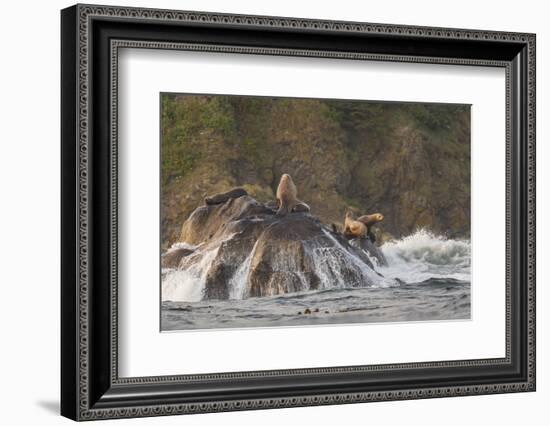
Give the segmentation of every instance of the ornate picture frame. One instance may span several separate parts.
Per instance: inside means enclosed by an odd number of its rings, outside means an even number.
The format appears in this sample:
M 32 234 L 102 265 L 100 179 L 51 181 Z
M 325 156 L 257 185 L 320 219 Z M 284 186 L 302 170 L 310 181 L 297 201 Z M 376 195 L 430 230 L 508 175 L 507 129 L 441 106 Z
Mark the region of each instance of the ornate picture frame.
M 77 5 L 61 11 L 62 99 L 61 143 L 62 179 L 61 386 L 61 414 L 75 420 L 86 420 L 242 410 L 531 391 L 535 390 L 535 34 L 517 33 L 222 14 L 89 5 Z M 506 357 L 500 358 L 314 368 L 145 377 L 118 377 L 117 261 L 118 249 L 117 123 L 118 50 L 125 48 L 199 51 L 377 61 L 500 67 L 506 71 L 506 207 L 506 324 Z

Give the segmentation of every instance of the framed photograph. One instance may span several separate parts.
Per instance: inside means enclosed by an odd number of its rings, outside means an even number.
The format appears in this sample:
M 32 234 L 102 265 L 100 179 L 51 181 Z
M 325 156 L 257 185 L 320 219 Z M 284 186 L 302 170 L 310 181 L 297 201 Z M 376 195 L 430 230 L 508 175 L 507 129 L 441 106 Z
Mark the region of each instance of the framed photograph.
M 535 34 L 517 33 L 84 5 L 77 5 L 61 11 L 62 96 L 62 342 L 61 413 L 74 420 L 86 420 L 486 394 L 535 390 Z

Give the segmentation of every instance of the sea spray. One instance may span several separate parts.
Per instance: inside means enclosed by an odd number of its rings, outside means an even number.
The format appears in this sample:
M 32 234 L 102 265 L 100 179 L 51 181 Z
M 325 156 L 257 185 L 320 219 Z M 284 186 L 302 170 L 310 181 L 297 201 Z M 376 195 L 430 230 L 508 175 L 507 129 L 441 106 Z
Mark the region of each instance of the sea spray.
M 171 246 L 167 251 L 167 253 L 180 249 L 183 249 L 194 250 L 203 245 L 203 243 L 202 243 L 198 245 L 193 245 L 186 242 L 176 242 L 171 245 Z
M 196 302 L 203 299 L 206 279 L 210 265 L 218 253 L 219 247 L 205 252 L 192 255 L 185 259 L 186 263 L 191 266 L 181 269 L 175 269 L 164 271 L 162 282 L 162 301 L 177 301 Z M 195 258 L 201 259 L 199 261 L 193 262 Z
M 313 247 L 312 251 L 312 257 L 316 272 L 319 276 L 321 280 L 321 289 L 343 288 L 356 287 L 389 287 L 399 284 L 393 279 L 388 279 L 379 274 L 355 254 L 351 251 L 346 249 L 330 232 L 323 230 L 324 235 L 334 244 L 330 247 Z
M 247 284 L 248 278 L 250 271 L 251 262 L 258 244 L 258 241 L 256 241 L 252 249 L 247 257 L 243 263 L 239 267 L 232 277 L 229 282 L 229 299 L 242 299 L 246 297 L 247 289 Z
M 442 236 L 437 236 L 426 230 L 420 230 L 402 239 L 386 242 L 380 249 L 388 260 L 388 266 L 383 266 L 372 256 L 363 250 L 372 264 L 371 266 L 355 252 L 347 247 L 328 231 L 324 230 L 321 238 L 302 242 L 304 250 L 304 258 L 318 279 L 315 290 L 326 290 L 364 287 L 377 288 L 395 287 L 403 283 L 418 283 L 430 280 L 449 279 L 470 282 L 471 249 L 469 241 L 448 239 Z M 183 259 L 182 263 L 178 269 L 162 270 L 162 300 L 194 302 L 203 300 L 207 276 L 213 260 L 219 255 L 219 247 L 226 238 L 214 248 L 190 246 L 182 242 L 170 249 L 184 248 L 195 249 L 194 253 Z M 256 242 L 246 257 L 232 275 L 227 284 L 229 299 L 238 300 L 247 299 L 252 264 L 258 244 Z M 272 271 L 287 271 L 299 278 L 299 286 L 293 291 L 304 292 L 311 290 L 311 275 L 306 276 L 298 259 L 282 251 L 271 256 Z
M 432 279 L 446 278 L 464 281 L 471 281 L 471 245 L 469 240 L 457 240 L 435 235 L 424 228 L 410 235 L 398 240 L 392 240 L 382 245 L 381 249 L 388 261 L 388 267 L 377 267 L 378 271 L 388 277 L 397 278 L 407 283 L 417 283 Z

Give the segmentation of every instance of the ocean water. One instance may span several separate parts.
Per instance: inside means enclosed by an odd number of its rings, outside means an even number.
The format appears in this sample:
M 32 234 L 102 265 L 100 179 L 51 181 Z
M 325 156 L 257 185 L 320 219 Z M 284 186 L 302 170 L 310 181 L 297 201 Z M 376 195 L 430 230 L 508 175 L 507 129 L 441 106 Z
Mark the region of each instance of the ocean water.
M 291 326 L 355 323 L 365 323 L 450 320 L 469 319 L 471 314 L 471 249 L 469 241 L 449 239 L 421 230 L 405 238 L 385 243 L 381 248 L 388 261 L 388 266 L 381 266 L 373 259 L 375 274 L 384 277 L 368 287 L 347 287 L 341 283 L 321 290 L 300 292 L 262 298 L 242 298 L 242 293 L 233 292 L 230 300 L 202 300 L 200 283 L 209 260 L 208 255 L 190 271 L 164 271 L 162 285 L 161 330 L 166 331 L 196 329 Z M 240 277 L 238 271 L 232 279 L 238 281 Z

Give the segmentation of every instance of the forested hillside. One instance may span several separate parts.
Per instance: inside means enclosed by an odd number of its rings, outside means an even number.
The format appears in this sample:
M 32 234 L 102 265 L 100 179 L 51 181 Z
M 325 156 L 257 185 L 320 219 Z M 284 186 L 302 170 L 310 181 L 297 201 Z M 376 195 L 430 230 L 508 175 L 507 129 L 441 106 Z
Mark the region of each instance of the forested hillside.
M 470 106 L 464 105 L 364 102 L 260 97 L 179 95 L 163 94 L 161 116 L 161 178 L 162 194 L 161 207 L 162 247 L 166 248 L 177 239 L 181 226 L 191 211 L 201 204 L 204 196 L 241 186 L 260 201 L 273 200 L 281 173 L 291 174 L 298 188 L 298 197 L 310 205 L 312 213 L 327 223 L 341 223 L 347 207 L 361 214 L 379 212 L 386 216 L 379 228 L 397 237 L 423 227 L 454 237 L 469 237 L 470 227 Z

